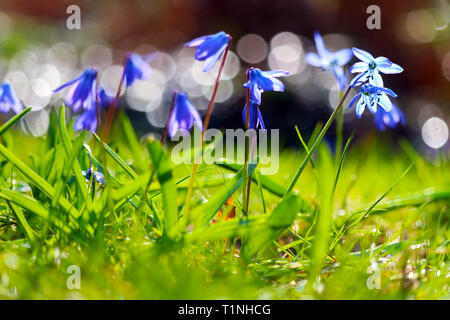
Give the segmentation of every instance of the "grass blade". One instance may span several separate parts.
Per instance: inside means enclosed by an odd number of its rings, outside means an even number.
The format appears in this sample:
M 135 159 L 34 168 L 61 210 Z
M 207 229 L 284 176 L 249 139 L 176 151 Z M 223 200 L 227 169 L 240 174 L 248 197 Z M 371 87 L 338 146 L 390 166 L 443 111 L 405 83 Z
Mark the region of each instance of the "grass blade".
M 32 108 L 30 107 L 26 109 L 25 109 L 21 112 L 10 119 L 4 124 L 0 127 L 0 136 L 3 134 L 16 123 L 24 116 L 29 112 L 30 112 Z
M 291 194 L 281 201 L 268 217 L 265 224 L 251 229 L 248 235 L 247 240 L 242 248 L 242 255 L 244 259 L 248 261 L 258 253 L 258 252 L 278 238 L 292 223 L 300 209 L 300 200 L 298 196 L 293 194 Z
M 177 191 L 173 177 L 170 159 L 167 156 L 160 142 L 154 139 L 150 138 L 147 145 L 153 164 L 156 176 L 161 186 L 162 197 L 164 214 L 163 218 L 164 230 L 170 237 L 170 232 L 173 227 L 178 221 L 177 195 Z M 145 200 L 146 195 L 144 195 Z
M 98 142 L 104 146 L 105 150 L 118 165 L 133 179 L 137 179 L 137 175 L 133 169 L 118 155 L 105 143 L 103 142 L 97 134 L 93 132 L 94 137 Z

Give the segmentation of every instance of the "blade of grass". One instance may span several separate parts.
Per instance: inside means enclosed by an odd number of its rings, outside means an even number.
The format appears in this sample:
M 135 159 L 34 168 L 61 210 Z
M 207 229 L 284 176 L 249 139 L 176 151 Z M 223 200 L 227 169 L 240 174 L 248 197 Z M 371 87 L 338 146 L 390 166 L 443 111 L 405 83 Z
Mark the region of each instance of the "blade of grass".
M 30 107 L 25 109 L 24 110 L 16 115 L 10 119 L 4 124 L 0 127 L 0 136 L 2 135 L 15 124 L 24 116 L 29 112 L 30 112 L 32 108 Z
M 134 160 L 136 165 L 140 172 L 144 172 L 148 169 L 148 164 L 144 161 L 143 157 L 140 156 L 145 149 L 141 148 L 141 146 L 133 128 L 131 122 L 124 111 L 119 111 L 119 117 L 121 121 L 122 127 L 124 133 L 129 146 L 132 152 L 135 156 Z
M 93 212 L 94 207 L 86 184 L 85 179 L 82 174 L 82 171 L 78 159 L 74 159 L 72 166 L 74 173 L 76 182 L 77 182 L 80 191 L 87 210 L 89 212 Z M 71 156 L 73 150 L 73 146 L 70 138 L 68 134 L 66 125 L 65 120 L 65 106 L 63 105 L 60 109 L 60 122 L 59 120 L 60 127 L 60 131 L 62 140 L 66 153 L 67 157 Z
M 248 261 L 264 248 L 278 238 L 292 223 L 300 209 L 300 201 L 298 195 L 291 194 L 279 202 L 277 206 L 268 217 L 265 224 L 258 228 L 252 228 L 247 236 L 245 245 L 242 248 L 242 256 L 244 260 Z
M 376 205 L 392 191 L 403 179 L 414 165 L 412 162 L 409 167 L 405 170 L 397 181 L 393 184 L 376 200 L 361 214 L 355 217 L 354 215 L 348 218 L 336 235 L 328 251 L 332 251 L 339 242 L 352 228 L 358 224 L 364 219 L 365 219 L 370 212 L 374 209 Z
M 19 206 L 18 206 L 12 202 L 8 201 L 7 202 L 18 221 L 19 225 L 19 226 L 23 231 L 26 237 L 32 242 L 34 242 L 35 238 L 35 233 L 33 229 L 31 228 L 22 211 Z M 0 179 L 1 183 L 5 189 L 10 191 L 10 190 L 7 184 L 3 178 Z
M 345 158 L 349 147 L 354 135 L 354 132 L 353 132 L 347 141 L 343 151 L 340 154 L 340 158 L 338 167 L 331 194 L 331 198 L 333 198 L 335 193 L 340 174 L 343 164 Z
M 170 231 L 178 221 L 177 194 L 177 190 L 174 181 L 172 172 L 171 161 L 167 156 L 160 142 L 150 137 L 147 142 L 147 146 L 153 163 L 157 178 L 161 186 L 162 198 L 164 215 L 163 217 L 164 229 L 168 236 L 171 237 Z M 146 199 L 146 195 L 144 195 L 144 199 Z
M 55 192 L 54 188 L 35 172 L 19 159 L 10 151 L 1 144 L 0 145 L 0 154 L 5 158 L 12 164 L 26 177 L 32 181 L 35 186 L 39 189 L 51 199 L 54 197 Z M 59 201 L 60 206 L 68 213 L 72 215 L 76 218 L 80 217 L 80 212 L 78 212 L 66 199 L 62 198 Z
M 349 86 L 342 97 L 338 105 L 330 117 L 312 146 L 310 150 L 307 154 L 293 178 L 286 191 L 283 197 L 286 197 L 292 190 L 297 182 L 308 162 L 311 157 L 318 147 L 337 114 L 341 108 L 347 96 L 350 91 L 351 87 Z
M 34 199 L 16 192 L 4 188 L 0 188 L 0 198 L 1 198 L 7 201 L 12 202 L 32 213 L 55 225 L 59 229 L 66 233 L 70 233 L 72 231 L 70 227 L 55 216 L 50 217 L 46 208 L 43 207 L 39 202 Z
M 105 143 L 103 142 L 97 134 L 93 132 L 93 135 L 96 140 L 103 145 L 107 154 L 111 156 L 112 159 L 124 170 L 132 179 L 136 179 L 137 175 L 135 171 L 118 155 Z M 135 157 L 139 159 L 139 156 Z

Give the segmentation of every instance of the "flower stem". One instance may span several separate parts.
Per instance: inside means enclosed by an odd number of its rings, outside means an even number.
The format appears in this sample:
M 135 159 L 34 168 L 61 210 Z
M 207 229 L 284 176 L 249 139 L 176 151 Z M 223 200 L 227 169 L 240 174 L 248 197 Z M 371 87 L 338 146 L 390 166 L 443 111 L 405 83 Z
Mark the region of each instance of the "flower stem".
M 321 142 L 325 134 L 331 125 L 334 119 L 341 109 L 343 105 L 345 99 L 350 91 L 351 87 L 349 86 L 344 93 L 338 105 L 333 112 L 327 122 L 314 142 L 314 143 L 306 156 L 300 166 L 289 186 L 284 194 L 283 199 L 291 192 L 308 162 L 317 148 Z
M 111 131 L 115 113 L 115 111 L 117 107 L 120 95 L 123 85 L 125 77 L 125 63 L 127 59 L 127 56 L 124 61 L 124 69 L 122 73 L 121 78 L 116 94 L 115 98 L 112 103 L 109 107 L 105 126 L 103 133 L 103 140 L 106 144 L 108 142 L 109 136 Z
M 248 192 L 248 188 L 245 184 L 244 182 L 248 175 L 248 171 L 249 149 L 249 143 L 248 139 L 246 135 L 244 135 L 245 151 L 245 155 L 243 171 L 242 185 L 242 189 L 243 201 L 242 199 L 243 207 L 242 205 L 244 215 L 247 216 L 248 212 L 248 198 L 247 196 Z M 250 113 L 250 90 L 248 87 L 246 90 L 246 107 L 247 105 L 246 116 L 245 129 L 247 130 L 249 129 Z M 249 80 L 250 73 L 247 69 L 247 83 Z
M 213 108 L 215 99 L 220 81 L 221 76 L 225 63 L 229 49 L 231 41 L 230 41 L 225 49 L 224 53 L 213 90 L 210 102 L 209 103 L 207 111 L 204 122 L 203 130 L 201 134 L 200 147 L 201 148 L 203 147 L 204 137 L 205 133 L 208 128 Z M 189 213 L 190 207 L 190 201 L 192 196 L 196 173 L 198 168 L 198 161 L 194 160 L 194 164 L 191 176 L 189 185 L 186 196 L 185 205 L 185 209 L 184 213 L 187 218 Z
M 338 162 L 340 158 L 342 150 L 343 142 L 343 127 L 344 113 L 342 108 L 341 108 L 338 113 L 337 117 L 336 138 L 336 147 L 335 158 L 336 162 Z M 339 92 L 339 99 L 341 99 L 343 95 L 343 91 L 341 89 Z
M 257 135 L 256 137 L 257 131 L 257 127 L 258 111 L 258 107 L 257 105 L 255 112 L 254 122 L 255 130 L 255 134 L 252 138 L 252 144 L 250 160 L 251 162 L 253 159 L 255 154 Z M 251 185 L 252 180 L 251 178 L 251 174 L 247 179 L 247 186 L 246 193 L 247 191 L 246 204 L 246 211 L 248 215 L 249 209 L 249 204 Z
M 170 119 L 174 108 L 176 96 L 178 92 L 176 90 L 173 92 L 171 106 L 169 112 L 168 120 L 167 120 L 163 135 L 162 136 L 160 141 L 162 145 L 163 144 L 166 142 L 168 134 L 169 121 Z

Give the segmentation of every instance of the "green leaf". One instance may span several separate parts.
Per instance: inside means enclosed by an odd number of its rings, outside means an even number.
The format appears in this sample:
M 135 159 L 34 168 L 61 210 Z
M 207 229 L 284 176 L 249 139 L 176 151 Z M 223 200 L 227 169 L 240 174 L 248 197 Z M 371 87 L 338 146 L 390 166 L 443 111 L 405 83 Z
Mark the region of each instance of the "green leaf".
M 247 261 L 257 254 L 258 252 L 278 238 L 292 223 L 300 209 L 300 199 L 298 195 L 290 194 L 281 201 L 268 217 L 266 223 L 253 227 L 248 235 L 247 241 L 242 248 L 242 256 Z
M 136 168 L 138 168 L 138 171 L 143 172 L 148 169 L 148 165 L 144 159 L 141 155 L 143 151 L 130 121 L 125 112 L 121 111 L 120 110 L 119 115 L 122 124 L 122 128 L 126 138 L 129 146 L 132 152 L 135 156 L 134 160 L 136 164 Z
M 93 132 L 94 133 L 92 133 L 95 139 L 104 146 L 105 150 L 118 165 L 133 179 L 137 179 L 137 175 L 133 169 L 118 155 L 105 143 L 103 142 L 97 134 Z M 139 159 L 139 156 L 135 157 Z
M 192 222 L 196 223 L 198 222 L 202 225 L 207 225 L 223 205 L 230 196 L 238 189 L 242 182 L 243 170 L 244 169 L 240 169 L 233 178 L 226 183 L 224 187 L 217 191 L 208 201 L 208 202 L 193 209 L 191 212 L 188 223 Z M 249 164 L 249 176 L 252 174 L 256 167 L 256 164 Z
M 361 213 L 357 213 L 350 216 L 345 222 L 337 233 L 328 251 L 332 251 L 343 237 L 355 226 L 357 225 L 368 216 L 375 207 L 400 183 L 410 170 L 414 164 L 413 162 L 402 174 L 398 180 L 393 184 L 376 200 L 366 209 Z
M 263 175 L 260 175 L 260 177 L 261 183 L 263 188 L 275 195 L 281 197 L 285 194 L 285 189 L 267 176 Z M 230 163 L 216 163 L 216 165 L 235 172 L 239 171 L 242 167 L 242 165 Z M 252 181 L 257 182 L 256 176 L 252 176 Z
M 171 238 L 171 230 L 178 221 L 177 192 L 172 172 L 172 167 L 170 159 L 167 156 L 160 142 L 152 138 L 149 138 L 147 146 L 152 160 L 156 176 L 161 186 L 162 198 L 164 214 L 162 220 L 163 218 L 164 230 Z
M 4 124 L 0 127 L 0 136 L 3 134 L 10 128 L 15 124 L 24 116 L 29 112 L 30 112 L 32 108 L 30 107 L 26 109 L 25 109 L 21 112 L 10 119 Z
M 88 211 L 89 212 L 93 212 L 93 205 L 91 197 L 89 195 L 88 189 L 84 177 L 83 177 L 81 168 L 79 164 L 78 159 L 74 159 L 72 166 L 74 172 L 75 178 L 82 196 L 84 202 Z M 72 155 L 73 147 L 71 140 L 68 134 L 66 125 L 65 120 L 65 106 L 63 105 L 60 110 L 60 122 L 59 120 L 60 127 L 60 131 L 63 144 L 68 158 Z
M 63 222 L 54 215 L 50 216 L 47 209 L 42 206 L 39 202 L 34 199 L 17 192 L 11 191 L 4 188 L 0 188 L 0 198 L 5 200 L 16 204 L 30 212 L 55 225 L 59 229 L 66 233 L 70 233 L 71 229 L 67 224 Z
M 19 227 L 21 228 L 28 239 L 33 242 L 35 239 L 34 231 L 33 230 L 28 223 L 20 207 L 13 203 L 14 202 L 7 201 L 8 204 L 16 217 L 18 221 Z M 0 179 L 1 183 L 6 190 L 10 190 L 7 184 L 3 178 Z
M 1 144 L 0 145 L 0 154 L 10 162 L 26 177 L 31 180 L 34 185 L 38 188 L 51 199 L 53 199 L 55 192 L 54 188 L 45 180 L 41 177 L 18 158 L 10 151 Z M 65 199 L 61 198 L 58 202 L 61 207 L 69 214 L 76 218 L 80 217 L 80 213 Z

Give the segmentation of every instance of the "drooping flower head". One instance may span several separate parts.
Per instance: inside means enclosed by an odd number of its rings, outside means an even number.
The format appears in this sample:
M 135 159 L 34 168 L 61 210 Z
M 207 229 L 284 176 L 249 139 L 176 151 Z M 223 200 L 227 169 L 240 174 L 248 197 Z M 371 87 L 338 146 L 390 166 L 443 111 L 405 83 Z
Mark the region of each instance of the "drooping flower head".
M 72 107 L 75 112 L 77 112 L 81 109 L 91 109 L 94 104 L 95 106 L 96 93 L 96 89 L 97 71 L 92 68 L 87 68 L 80 76 L 64 84 L 53 91 L 55 93 L 65 88 L 71 86 L 66 95 L 65 101 L 66 105 Z
M 168 132 L 170 137 L 172 137 L 176 134 L 179 129 L 188 130 L 194 125 L 201 131 L 203 130 L 203 126 L 201 118 L 197 110 L 193 105 L 186 94 L 187 93 L 182 92 L 178 92 L 176 95 L 174 104 L 173 109 L 168 120 Z
M 256 104 L 261 105 L 261 92 L 271 91 L 284 92 L 284 85 L 277 77 L 285 76 L 289 75 L 289 72 L 279 70 L 269 71 L 262 71 L 257 68 L 250 68 L 247 70 L 248 78 L 249 80 L 242 86 L 250 90 L 250 97 Z
M 232 38 L 228 34 L 223 31 L 218 32 L 218 33 L 197 38 L 196 38 L 185 44 L 186 47 L 197 47 L 195 54 L 195 59 L 200 61 L 204 61 L 203 71 L 207 72 L 212 69 L 223 53 L 227 47 Z
M 99 107 L 105 109 L 109 107 L 112 103 L 114 99 L 115 98 L 107 94 L 104 88 L 99 87 L 98 94 L 98 99 Z
M 344 90 L 347 84 L 347 78 L 343 66 L 349 62 L 352 58 L 353 54 L 351 49 L 342 49 L 338 51 L 334 52 L 328 50 L 325 45 L 320 33 L 316 31 L 314 34 L 314 38 L 318 54 L 314 53 L 306 53 L 305 59 L 307 63 L 313 66 L 322 68 L 325 72 L 333 72 L 334 75 L 338 82 L 340 89 Z
M 385 108 L 378 108 L 375 114 L 374 118 L 374 122 L 377 129 L 383 131 L 388 127 L 392 129 L 396 127 L 399 123 L 405 125 L 406 123 L 406 119 L 402 111 L 394 104 L 392 104 L 392 109 L 388 112 L 383 109 Z
M 357 62 L 348 70 L 352 73 L 358 73 L 358 75 L 352 79 L 351 86 L 357 86 L 367 81 L 371 84 L 378 87 L 383 87 L 384 85 L 380 72 L 386 74 L 392 74 L 401 73 L 403 70 L 403 68 L 396 64 L 391 62 L 388 58 L 384 57 L 380 57 L 374 58 L 370 53 L 360 49 L 356 48 L 352 48 L 354 55 L 362 62 Z
M 249 128 L 251 129 L 257 129 L 259 126 L 261 129 L 265 129 L 265 125 L 259 108 L 257 104 L 250 100 L 249 122 Z M 243 110 L 242 115 L 244 126 L 246 125 L 247 105 L 248 104 L 246 104 Z M 257 110 L 257 115 L 256 128 L 255 127 L 255 113 Z
M 367 106 L 372 113 L 376 114 L 378 107 L 379 106 L 385 110 L 386 112 L 390 112 L 392 108 L 392 103 L 388 96 L 397 97 L 397 95 L 391 90 L 387 88 L 379 87 L 374 86 L 370 84 L 363 84 L 360 88 L 360 92 L 354 96 L 350 103 L 348 108 L 350 109 L 357 100 L 356 107 L 356 114 L 359 119 Z
M 74 124 L 73 129 L 76 131 L 82 130 L 86 130 L 96 132 L 97 128 L 97 113 L 95 108 L 90 108 L 92 109 L 85 109 L 78 117 L 75 121 Z
M 148 55 L 142 56 L 136 53 L 131 52 L 127 56 L 124 65 L 124 74 L 127 87 L 131 86 L 137 79 L 146 80 L 151 77 L 152 70 L 148 62 L 153 60 L 157 57 L 157 53 L 153 53 Z
M 0 112 L 5 114 L 9 112 L 11 108 L 16 114 L 21 112 L 23 108 L 21 103 L 17 97 L 12 87 L 9 83 L 5 82 L 0 86 Z

